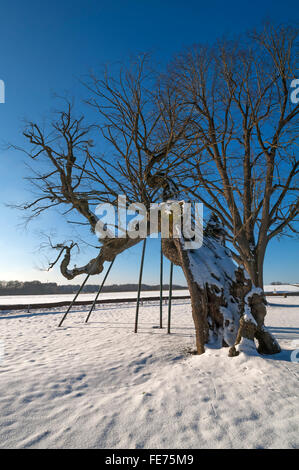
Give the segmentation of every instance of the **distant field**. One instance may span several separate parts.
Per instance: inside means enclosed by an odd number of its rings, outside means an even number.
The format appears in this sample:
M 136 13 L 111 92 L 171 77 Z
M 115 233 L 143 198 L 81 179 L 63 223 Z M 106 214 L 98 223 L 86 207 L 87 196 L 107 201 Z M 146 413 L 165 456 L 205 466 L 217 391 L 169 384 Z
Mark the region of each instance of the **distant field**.
M 265 287 L 265 291 L 268 292 L 276 291 L 277 292 L 299 292 L 299 284 L 297 285 L 276 285 L 278 286 L 270 285 L 266 285 Z
M 0 305 L 14 305 L 21 304 L 30 305 L 44 303 L 48 303 L 66 301 L 70 301 L 74 298 L 74 294 L 59 294 L 55 295 L 36 295 L 4 296 L 0 296 Z M 112 292 L 110 293 L 105 293 L 101 294 L 99 300 L 101 299 L 136 298 L 138 292 Z M 95 297 L 95 293 L 89 294 L 80 294 L 77 300 L 88 301 L 93 301 Z M 145 297 L 155 297 L 159 298 L 159 291 L 144 291 L 141 295 Z M 189 295 L 189 291 L 187 290 L 173 290 L 173 296 L 180 296 Z M 168 294 L 168 290 L 164 290 L 162 295 L 167 296 Z
M 52 303 L 57 302 L 70 301 L 74 298 L 74 294 L 58 294 L 54 295 L 24 295 L 4 296 L 0 296 L 0 305 L 19 305 L 17 304 L 31 305 L 43 303 Z M 113 292 L 101 294 L 99 300 L 104 299 L 111 299 L 136 298 L 137 292 L 132 291 L 130 292 Z M 270 285 L 265 285 L 265 292 L 299 292 L 299 286 L 283 285 L 276 286 Z M 87 293 L 85 294 L 80 294 L 77 300 L 84 301 L 93 301 L 95 297 L 96 293 Z M 159 298 L 159 291 L 143 291 L 140 296 L 147 297 L 155 297 Z M 189 295 L 189 291 L 187 290 L 173 290 L 173 296 L 180 296 Z M 167 296 L 168 294 L 168 290 L 164 290 L 162 295 Z

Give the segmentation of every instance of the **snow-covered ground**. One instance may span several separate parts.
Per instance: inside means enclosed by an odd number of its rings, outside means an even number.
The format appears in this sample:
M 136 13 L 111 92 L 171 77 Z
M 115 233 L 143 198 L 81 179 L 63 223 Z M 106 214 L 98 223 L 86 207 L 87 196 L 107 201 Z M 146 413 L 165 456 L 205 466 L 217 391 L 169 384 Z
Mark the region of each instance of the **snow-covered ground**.
M 58 294 L 54 295 L 26 295 L 4 296 L 0 296 L 0 305 L 31 305 L 43 303 L 50 303 L 66 301 L 72 301 L 74 297 L 74 294 Z M 281 285 L 277 286 L 269 285 L 265 285 L 265 292 L 272 292 L 274 291 L 278 293 L 283 292 L 299 292 L 299 286 L 287 285 Z M 130 292 L 102 293 L 99 299 L 124 298 L 136 298 L 138 292 Z M 80 294 L 77 300 L 84 301 L 93 301 L 95 297 L 96 293 Z M 147 297 L 159 297 L 159 291 L 143 291 L 140 296 Z M 174 296 L 181 296 L 190 295 L 188 290 L 181 289 L 179 290 L 174 290 L 172 294 Z M 168 297 L 168 290 L 164 290 L 163 295 Z
M 138 335 L 133 333 L 135 306 L 131 304 L 117 304 L 97 308 L 87 325 L 83 323 L 87 307 L 76 307 L 66 320 L 64 327 L 59 329 L 57 325 L 64 310 L 59 308 L 41 311 L 0 313 L 0 339 L 5 352 L 0 365 L 0 448 L 299 448 L 299 409 L 298 390 L 299 364 L 290 360 L 291 351 L 299 347 L 299 297 L 270 297 L 268 310 L 267 323 L 284 349 L 279 355 L 268 357 L 241 355 L 232 359 L 227 356 L 227 349 L 209 349 L 201 356 L 190 355 L 187 350 L 194 347 L 194 333 L 189 302 L 173 300 L 172 335 L 167 335 L 165 329 L 157 329 L 159 314 L 158 302 L 143 305 L 140 309 L 140 326 Z M 164 315 L 166 320 L 168 310 L 165 304 Z
M 43 303 L 52 303 L 56 302 L 67 301 L 71 302 L 74 298 L 74 294 L 58 294 L 54 295 L 27 295 L 5 296 L 0 296 L 0 305 L 18 305 L 16 304 L 25 305 L 31 305 Z M 113 298 L 117 299 L 132 298 L 136 298 L 138 293 L 133 291 L 131 292 L 119 292 L 101 293 L 99 300 L 104 299 L 109 299 Z M 77 300 L 84 301 L 89 301 L 93 302 L 93 301 L 97 293 L 89 293 L 85 294 L 83 293 L 78 296 Z M 155 297 L 159 298 L 161 292 L 157 291 L 145 291 L 141 292 L 141 297 Z M 174 296 L 180 296 L 189 295 L 189 290 L 174 290 L 172 294 Z M 163 294 L 164 296 L 168 296 L 169 291 L 164 289 Z M 298 289 L 299 292 L 299 286 Z
M 278 292 L 276 293 L 283 292 L 299 292 L 299 283 L 297 286 L 296 284 L 292 285 L 284 284 L 286 285 L 265 285 L 264 288 L 265 292 Z

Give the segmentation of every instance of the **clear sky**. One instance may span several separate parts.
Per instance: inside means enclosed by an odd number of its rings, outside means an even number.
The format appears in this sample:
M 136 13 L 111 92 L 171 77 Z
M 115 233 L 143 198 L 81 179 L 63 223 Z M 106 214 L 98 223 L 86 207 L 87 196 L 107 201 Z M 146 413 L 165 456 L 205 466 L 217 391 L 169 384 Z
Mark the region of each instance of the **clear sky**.
M 84 94 L 79 79 L 90 71 L 104 64 L 127 60 L 130 56 L 140 52 L 151 52 L 162 63 L 185 46 L 198 42 L 211 42 L 225 34 L 237 34 L 256 26 L 266 19 L 281 22 L 298 19 L 298 3 L 294 0 L 277 1 L 269 0 L 234 1 L 168 0 L 26 0 L 1 0 L 0 21 L 0 78 L 6 83 L 6 104 L 0 104 L 0 143 L 12 142 L 17 145 L 24 144 L 21 133 L 25 119 L 42 121 L 55 106 L 53 92 L 62 95 L 68 92 L 80 101 Z M 15 203 L 30 199 L 23 155 L 16 151 L 7 151 L 4 145 L 0 151 L 0 213 L 1 221 L 0 244 L 0 280 L 33 280 L 66 282 L 57 269 L 49 273 L 41 272 L 38 268 L 42 263 L 41 255 L 37 251 L 41 230 L 62 234 L 69 232 L 60 214 L 52 213 L 33 223 L 25 230 L 19 227 L 21 215 L 18 211 L 6 208 L 4 203 Z M 298 241 L 285 238 L 280 241 L 274 240 L 268 250 L 265 263 L 265 283 L 280 280 L 288 282 L 299 282 L 299 268 Z M 141 245 L 120 256 L 111 274 L 110 282 L 137 282 Z M 144 281 L 150 283 L 158 283 L 159 255 L 157 242 L 149 241 L 147 254 Z M 177 270 L 173 282 L 183 282 L 183 276 Z M 82 256 L 88 258 L 88 249 Z

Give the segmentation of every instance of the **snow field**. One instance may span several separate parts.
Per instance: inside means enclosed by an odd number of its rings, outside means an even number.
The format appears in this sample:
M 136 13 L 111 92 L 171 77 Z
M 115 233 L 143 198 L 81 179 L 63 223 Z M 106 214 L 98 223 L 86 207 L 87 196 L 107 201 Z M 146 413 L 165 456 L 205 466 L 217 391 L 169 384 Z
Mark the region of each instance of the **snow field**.
M 86 326 L 83 322 L 88 310 L 84 307 L 75 307 L 62 328 L 56 327 L 65 309 L 34 311 L 30 314 L 23 312 L 0 313 L 0 340 L 4 347 L 4 356 L 0 365 L 0 448 L 253 448 L 299 448 L 299 436 L 298 363 L 290 361 L 291 351 L 299 347 L 299 297 L 269 297 L 267 324 L 278 339 L 283 349 L 279 355 L 267 357 L 257 355 L 247 356 L 242 352 L 237 358 L 228 358 L 226 349 L 207 348 L 206 354 L 199 356 L 192 355 L 187 351 L 194 348 L 194 332 L 189 302 L 174 299 L 172 313 L 172 335 L 166 335 L 166 328 L 159 330 L 159 302 L 145 304 L 140 307 L 140 325 L 138 334 L 133 334 L 135 309 L 135 304 L 117 304 L 97 308 Z M 167 317 L 167 305 L 164 309 L 164 323 Z

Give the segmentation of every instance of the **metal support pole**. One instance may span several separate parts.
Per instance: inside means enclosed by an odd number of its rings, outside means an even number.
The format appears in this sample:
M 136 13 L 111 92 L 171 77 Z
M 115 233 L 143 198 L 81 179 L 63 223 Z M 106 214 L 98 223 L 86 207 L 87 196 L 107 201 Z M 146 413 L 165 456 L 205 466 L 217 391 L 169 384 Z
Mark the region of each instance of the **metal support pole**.
M 112 262 L 110 264 L 108 269 L 107 270 L 101 285 L 97 294 L 92 305 L 86 318 L 85 323 L 87 323 L 93 310 L 94 310 L 97 300 L 101 292 L 107 278 L 114 262 L 115 258 L 114 258 Z
M 139 310 L 140 296 L 142 279 L 143 269 L 144 259 L 146 243 L 146 239 L 145 237 L 143 244 L 142 254 L 141 261 L 139 277 L 138 291 L 137 298 L 136 312 L 135 319 L 135 327 L 134 332 L 137 333 L 138 329 L 138 320 Z
M 169 288 L 169 292 L 168 309 L 168 324 L 167 333 L 170 334 L 171 316 L 171 310 L 172 292 L 172 288 L 173 270 L 173 264 L 171 261 L 170 270 L 170 275 Z
M 161 240 L 161 244 L 160 263 L 160 328 L 162 328 L 163 314 L 163 261 L 162 242 L 162 237 Z
M 67 315 L 71 309 L 78 296 L 82 290 L 87 281 L 90 276 L 90 274 L 88 274 L 80 287 L 73 300 L 67 310 L 59 324 L 58 327 L 61 327 Z

